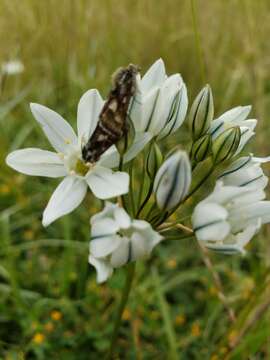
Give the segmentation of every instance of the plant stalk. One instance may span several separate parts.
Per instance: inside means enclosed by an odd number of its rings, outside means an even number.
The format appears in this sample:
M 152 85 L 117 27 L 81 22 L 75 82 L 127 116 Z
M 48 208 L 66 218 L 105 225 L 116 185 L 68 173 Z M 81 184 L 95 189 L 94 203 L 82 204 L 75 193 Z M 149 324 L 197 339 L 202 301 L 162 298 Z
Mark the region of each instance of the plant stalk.
M 112 360 L 114 355 L 114 352 L 120 328 L 122 316 L 124 310 L 127 303 L 130 292 L 132 285 L 132 281 L 134 277 L 135 271 L 135 262 L 133 262 L 127 265 L 126 274 L 126 280 L 124 288 L 123 288 L 121 300 L 119 306 L 117 310 L 111 341 L 110 347 L 107 358 L 108 360 Z

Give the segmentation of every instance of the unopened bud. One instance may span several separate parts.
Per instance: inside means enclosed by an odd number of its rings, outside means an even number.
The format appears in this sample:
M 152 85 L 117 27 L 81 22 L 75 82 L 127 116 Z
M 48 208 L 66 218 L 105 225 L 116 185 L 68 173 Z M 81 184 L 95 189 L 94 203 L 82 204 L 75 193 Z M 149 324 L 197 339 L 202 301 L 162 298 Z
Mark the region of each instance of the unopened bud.
M 210 134 L 206 134 L 201 137 L 196 141 L 193 143 L 191 152 L 191 156 L 192 160 L 198 163 L 204 160 L 210 155 L 212 147 L 212 138 Z
M 189 115 L 189 123 L 192 135 L 193 140 L 196 140 L 206 133 L 210 126 L 211 121 L 213 120 L 214 110 L 213 98 L 211 89 L 209 85 L 206 85 L 200 92 L 195 99 L 191 107 Z
M 239 127 L 233 127 L 226 130 L 222 133 L 214 140 L 212 148 L 213 156 L 214 163 L 219 163 L 232 158 L 235 154 L 239 146 L 240 141 L 241 137 L 241 131 Z
M 163 161 L 163 156 L 161 151 L 158 145 L 154 142 L 151 146 L 149 152 L 147 156 L 146 165 L 146 170 L 148 175 L 150 179 L 153 179 L 155 176 L 157 172 Z
M 116 147 L 121 157 L 122 156 L 125 154 L 125 153 L 127 149 L 128 145 L 128 134 L 124 134 L 120 140 L 116 143 L 115 144 Z
M 159 169 L 155 178 L 154 185 L 154 190 L 156 197 L 157 204 L 160 209 L 164 211 L 170 210 L 180 203 L 186 196 L 190 186 L 191 180 L 191 168 L 189 160 L 187 155 L 184 151 L 178 150 L 167 159 L 162 165 Z

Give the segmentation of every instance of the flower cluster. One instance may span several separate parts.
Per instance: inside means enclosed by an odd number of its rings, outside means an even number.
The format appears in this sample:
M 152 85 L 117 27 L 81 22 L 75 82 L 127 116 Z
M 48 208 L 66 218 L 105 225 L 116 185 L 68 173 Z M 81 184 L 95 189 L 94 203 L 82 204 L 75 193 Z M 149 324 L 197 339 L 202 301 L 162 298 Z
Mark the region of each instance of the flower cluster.
M 47 107 L 37 104 L 30 104 L 31 111 L 54 149 L 55 152 L 33 148 L 14 151 L 8 155 L 6 161 L 9 166 L 23 174 L 56 178 L 63 177 L 50 199 L 43 213 L 43 225 L 47 226 L 62 216 L 71 212 L 81 204 L 89 187 L 94 197 L 103 200 L 114 199 L 118 201 L 106 201 L 104 209 L 90 218 L 91 234 L 89 263 L 96 268 L 98 282 L 106 281 L 112 274 L 114 269 L 133 261 L 148 257 L 154 248 L 161 240 L 166 239 L 166 230 L 175 230 L 173 223 L 164 227 L 164 222 L 182 205 L 198 191 L 205 182 L 217 172 L 216 185 L 212 193 L 195 204 L 192 216 L 184 225 L 192 224 L 193 232 L 200 243 L 212 250 L 229 254 L 238 252 L 243 253 L 244 247 L 263 224 L 270 222 L 270 202 L 265 200 L 265 189 L 268 179 L 261 168 L 262 164 L 268 162 L 270 158 L 257 158 L 252 155 L 241 156 L 243 149 L 253 135 L 257 120 L 247 118 L 251 110 L 250 106 L 236 107 L 215 118 L 213 96 L 210 86 L 206 85 L 199 93 L 191 105 L 187 117 L 188 101 L 186 86 L 180 74 L 167 75 L 163 61 L 160 59 L 153 64 L 143 77 L 139 74 L 135 77 L 135 91 L 132 95 L 126 115 L 130 136 L 125 135 L 124 150 L 115 142 L 94 162 L 85 162 L 82 150 L 83 146 L 88 143 L 98 127 L 105 102 L 96 89 L 89 90 L 79 100 L 77 115 L 77 135 L 69 124 L 63 117 Z M 164 156 L 166 139 L 173 135 L 183 123 L 186 117 L 191 138 L 189 151 L 182 150 L 181 144 Z M 140 182 L 133 181 L 134 172 Z

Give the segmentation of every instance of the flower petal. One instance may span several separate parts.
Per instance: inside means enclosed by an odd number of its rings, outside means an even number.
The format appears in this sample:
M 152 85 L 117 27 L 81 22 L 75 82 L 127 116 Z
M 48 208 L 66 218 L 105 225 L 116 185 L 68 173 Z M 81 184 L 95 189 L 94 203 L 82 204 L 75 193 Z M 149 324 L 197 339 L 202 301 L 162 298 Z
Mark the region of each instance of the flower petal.
M 135 132 L 144 132 L 149 125 L 151 121 L 154 111 L 160 89 L 155 87 L 145 95 L 140 93 L 138 89 L 135 95 L 130 106 L 129 113 L 134 126 Z
M 80 100 L 78 105 L 77 118 L 77 124 L 79 141 L 84 144 L 88 141 L 96 127 L 99 117 L 99 115 L 102 109 L 104 102 L 97 89 L 92 89 L 83 94 Z
M 174 105 L 174 110 L 172 114 L 170 114 L 169 119 L 165 126 L 161 131 L 158 137 L 158 141 L 159 140 L 175 132 L 182 124 L 185 118 L 187 112 L 188 104 L 187 90 L 185 85 L 183 82 L 181 88 L 179 91 L 176 97 L 176 101 Z
M 136 133 L 135 138 L 131 146 L 125 154 L 124 157 L 124 163 L 126 163 L 130 161 L 138 155 L 140 151 L 142 151 L 145 146 L 152 140 L 153 136 L 151 133 L 147 132 L 143 133 Z
M 129 240 L 130 239 L 124 238 L 120 239 L 122 240 L 118 248 L 112 253 L 110 262 L 112 266 L 117 268 L 122 266 L 126 264 L 126 263 L 132 259 L 128 258 L 130 257 L 130 248 L 131 244 Z
M 105 237 L 116 234 L 119 230 L 119 226 L 117 222 L 113 219 L 109 217 L 105 217 L 95 220 L 96 221 L 92 222 L 91 235 L 94 238 L 100 238 Z
M 97 198 L 102 199 L 107 199 L 121 195 L 127 193 L 129 188 L 129 176 L 127 173 L 116 171 L 118 172 L 113 172 L 113 171 L 104 167 L 99 166 L 95 166 L 95 168 L 88 173 L 85 178 L 91 190 Z
M 259 230 L 260 226 L 260 221 L 258 221 L 255 225 L 251 225 L 246 228 L 245 230 L 241 232 L 236 235 L 230 235 L 224 242 L 220 243 L 213 243 L 203 242 L 203 245 L 207 247 L 210 250 L 214 251 L 218 253 L 222 253 L 228 255 L 239 254 L 245 254 L 245 250 L 244 247 L 252 238 L 257 232 Z
M 131 260 L 135 260 L 142 259 L 148 257 L 153 249 L 163 238 L 159 233 L 153 230 L 149 223 L 147 223 L 148 226 L 143 230 L 142 231 L 134 232 L 131 238 L 132 247 L 130 248 L 132 249 L 131 254 Z M 138 220 L 136 222 L 142 222 L 144 221 Z M 139 227 L 138 225 L 137 223 L 137 227 Z
M 43 226 L 47 226 L 60 217 L 65 215 L 69 213 L 79 206 L 85 196 L 87 189 L 87 185 L 84 179 L 80 179 L 73 176 L 68 176 L 60 183 L 52 195 L 46 208 L 43 214 L 43 218 L 42 222 Z
M 166 78 L 165 66 L 163 61 L 162 59 L 158 59 L 149 69 L 145 74 L 143 77 L 141 81 L 141 88 L 143 92 L 147 92 L 151 90 L 154 87 L 160 87 L 165 80 Z
M 26 148 L 28 149 L 17 150 L 9 154 L 6 159 L 7 164 L 14 169 L 24 174 L 36 176 L 45 176 L 54 178 L 64 176 L 67 174 L 66 170 L 61 159 L 56 153 L 39 149 L 33 148 Z
M 97 258 L 105 257 L 110 254 L 117 248 L 118 248 L 121 242 L 121 237 L 117 235 L 111 235 L 113 236 L 108 236 L 96 239 L 90 241 L 90 253 Z
M 31 103 L 30 106 L 32 113 L 38 122 L 41 126 L 43 130 L 51 144 L 57 151 L 61 152 L 65 152 L 71 145 L 76 146 L 77 144 L 77 137 L 74 131 L 70 125 L 61 116 L 54 111 L 42 105 Z
M 228 213 L 225 208 L 217 204 L 211 203 L 204 203 L 200 202 L 196 207 L 193 213 L 192 218 L 193 229 L 194 229 L 196 236 L 199 241 L 213 241 L 222 240 L 229 234 L 230 230 L 230 226 L 227 221 Z
M 94 266 L 96 268 L 97 274 L 97 282 L 100 283 L 104 282 L 112 275 L 113 271 L 113 269 L 108 260 L 104 259 L 96 259 L 94 256 L 90 255 L 88 260 L 90 264 Z
M 119 228 L 124 229 L 128 229 L 131 225 L 131 220 L 129 216 L 125 210 L 123 208 L 117 207 L 114 212 L 115 221 L 116 221 L 119 227 Z
M 96 214 L 91 217 L 90 222 L 91 226 L 93 227 L 95 223 L 96 222 L 103 219 L 110 218 L 113 220 L 114 220 L 114 212 L 118 205 L 110 202 L 106 200 L 105 205 L 105 206 L 102 211 Z
M 231 123 L 231 126 L 239 126 L 244 125 L 245 120 L 250 112 L 251 110 L 251 106 L 239 106 L 234 108 L 227 111 L 219 117 L 217 119 L 213 120 L 211 125 L 210 132 L 214 139 L 217 137 L 225 130 L 224 125 L 225 124 Z
M 112 146 L 102 154 L 98 162 L 98 165 L 103 167 L 110 168 L 114 168 L 118 166 L 119 166 L 120 158 L 119 152 L 118 151 L 115 145 Z
M 181 87 L 182 79 L 179 74 L 175 74 L 166 79 L 166 80 L 160 89 L 153 113 L 146 129 L 146 131 L 150 131 L 153 135 L 158 135 L 159 133 L 164 127 L 171 111 L 172 106 L 175 98 Z

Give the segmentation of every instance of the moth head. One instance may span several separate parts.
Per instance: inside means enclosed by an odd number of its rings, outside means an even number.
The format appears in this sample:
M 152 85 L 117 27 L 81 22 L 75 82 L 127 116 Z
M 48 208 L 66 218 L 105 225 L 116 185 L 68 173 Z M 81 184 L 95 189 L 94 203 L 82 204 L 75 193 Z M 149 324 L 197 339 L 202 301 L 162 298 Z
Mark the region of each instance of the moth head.
M 134 91 L 135 89 L 135 79 L 137 74 L 139 73 L 140 69 L 137 65 L 130 64 L 126 67 L 121 67 L 116 70 L 112 76 L 112 83 L 113 89 L 114 89 L 120 85 L 125 84 L 130 84 L 130 86 L 134 86 Z

